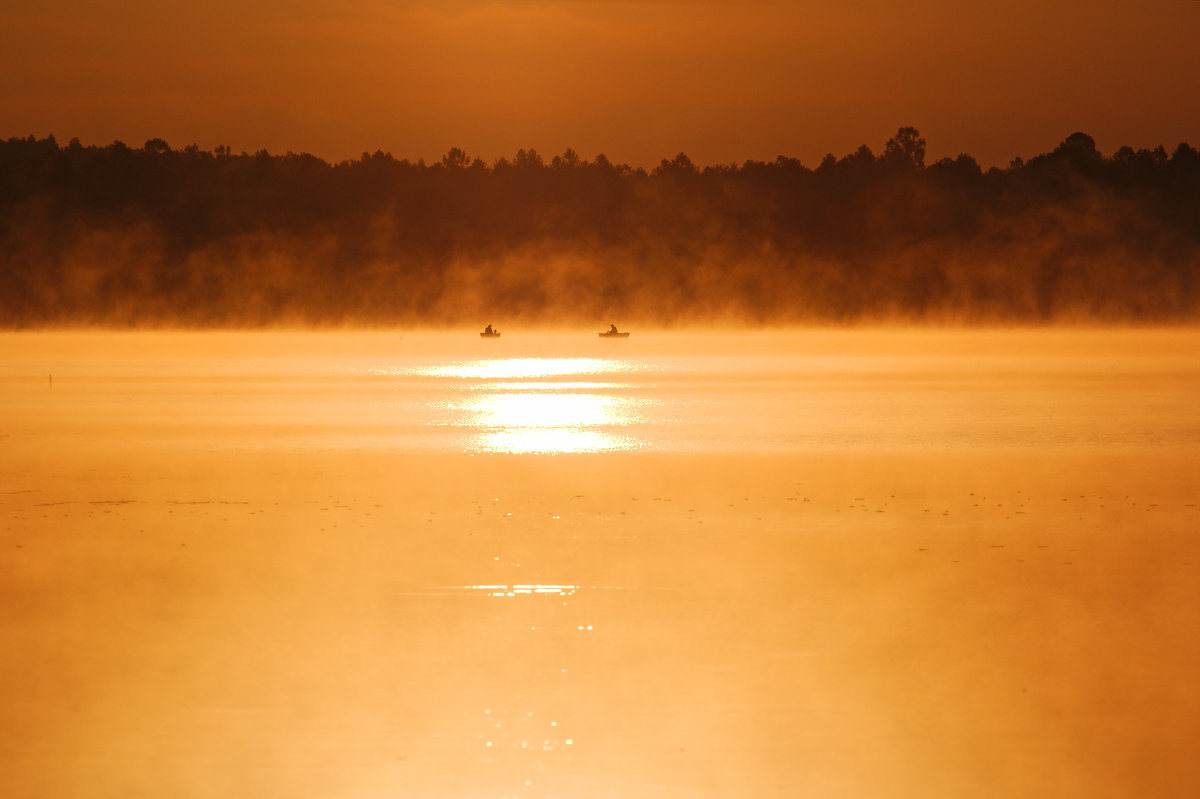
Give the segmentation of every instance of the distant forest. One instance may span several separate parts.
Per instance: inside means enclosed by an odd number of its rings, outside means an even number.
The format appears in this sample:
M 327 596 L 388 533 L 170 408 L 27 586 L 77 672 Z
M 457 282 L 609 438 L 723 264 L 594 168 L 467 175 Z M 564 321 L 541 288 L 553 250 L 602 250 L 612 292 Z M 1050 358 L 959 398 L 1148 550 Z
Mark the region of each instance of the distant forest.
M 993 324 L 1193 322 L 1200 318 L 1200 152 L 1187 145 L 1101 154 L 1090 136 L 1076 132 L 1048 153 L 984 171 L 970 154 L 925 164 L 926 143 L 917 130 L 905 126 L 876 153 L 866 146 L 811 167 L 791 158 L 699 167 L 682 153 L 648 171 L 567 152 L 547 160 L 531 149 L 488 164 L 455 147 L 436 163 L 398 159 L 380 151 L 334 165 L 308 154 L 232 153 L 228 147 L 174 149 L 158 138 L 139 147 L 59 145 L 54 138 L 12 138 L 0 144 L 0 327 L 109 326 L 415 325 L 556 323 L 751 324 L 901 322 Z

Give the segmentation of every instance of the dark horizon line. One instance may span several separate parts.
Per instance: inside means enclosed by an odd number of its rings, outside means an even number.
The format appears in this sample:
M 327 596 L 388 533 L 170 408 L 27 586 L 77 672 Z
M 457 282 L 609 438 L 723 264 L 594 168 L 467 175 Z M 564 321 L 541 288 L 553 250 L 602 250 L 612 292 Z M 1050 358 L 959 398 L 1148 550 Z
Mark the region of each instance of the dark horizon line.
M 422 156 L 414 159 L 377 148 L 372 152 L 364 150 L 358 158 L 329 159 L 306 150 L 274 152 L 265 147 L 252 152 L 245 150 L 235 153 L 229 145 L 219 144 L 205 150 L 195 142 L 175 149 L 162 137 L 151 137 L 140 147 L 131 146 L 119 138 L 105 144 L 83 144 L 78 137 L 72 137 L 65 146 L 58 143 L 58 137 L 52 132 L 41 138 L 31 132 L 26 136 L 8 136 L 6 142 L 53 142 L 59 150 L 81 149 L 86 150 L 126 149 L 133 152 L 199 154 L 219 158 L 248 158 L 257 157 L 313 159 L 331 167 L 378 159 L 427 168 L 449 166 L 456 153 L 461 154 L 462 162 L 456 165 L 463 168 L 482 166 L 490 170 L 505 165 L 555 166 L 558 161 L 580 166 L 610 166 L 623 171 L 650 173 L 673 165 L 702 171 L 742 168 L 748 165 L 785 164 L 814 171 L 822 165 L 869 154 L 877 161 L 882 160 L 888 149 L 897 139 L 893 135 L 878 152 L 865 143 L 840 157 L 829 151 L 816 166 L 810 166 L 799 158 L 781 153 L 771 160 L 748 158 L 738 161 L 696 164 L 682 150 L 670 158 L 665 157 L 651 167 L 611 161 L 602 150 L 588 160 L 571 146 L 547 159 L 533 147 L 519 149 L 511 156 L 500 156 L 489 161 L 471 155 L 461 147 L 451 146 L 438 160 L 428 161 Z M 1168 152 L 1164 143 L 1151 148 L 1136 148 L 1123 144 L 1107 156 L 1096 147 L 1094 137 L 1076 130 L 1051 149 L 1028 158 L 1013 156 L 1007 165 L 984 165 L 970 153 L 961 150 L 956 157 L 972 161 L 983 171 L 1010 169 L 1062 149 L 1070 142 L 1085 140 L 1093 153 L 1108 160 L 1127 150 L 1131 154 Z M 946 156 L 925 165 L 923 158 L 925 141 L 915 127 L 905 125 L 897 130 L 899 135 L 909 130 L 922 149 L 922 167 L 954 162 L 957 158 Z M 1170 152 L 1171 156 L 1184 149 L 1192 149 L 1189 141 L 1179 141 Z

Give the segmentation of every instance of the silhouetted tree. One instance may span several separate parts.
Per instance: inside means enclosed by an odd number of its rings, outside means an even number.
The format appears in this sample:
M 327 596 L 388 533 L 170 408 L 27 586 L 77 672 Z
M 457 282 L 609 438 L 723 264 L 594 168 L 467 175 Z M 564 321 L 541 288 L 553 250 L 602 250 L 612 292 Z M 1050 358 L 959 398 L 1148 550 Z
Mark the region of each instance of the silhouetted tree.
M 1052 152 L 1051 156 L 1081 161 L 1093 161 L 1098 160 L 1102 157 L 1096 147 L 1094 139 L 1090 136 L 1079 131 L 1070 135 Z
M 513 163 L 517 168 L 529 170 L 542 168 L 544 165 L 542 157 L 532 148 L 528 150 L 523 149 L 519 149 Z
M 669 161 L 663 158 L 658 168 L 657 166 L 652 174 L 657 174 L 675 176 L 692 176 L 697 173 L 697 169 L 689 157 L 685 153 L 681 152 Z
M 465 151 L 457 147 L 452 147 L 441 159 L 442 165 L 449 169 L 466 169 L 469 163 L 469 157 Z
M 583 162 L 578 154 L 573 149 L 569 148 L 560 156 L 555 156 L 552 160 L 551 165 L 555 168 L 575 168 L 583 165 Z
M 926 148 L 926 140 L 920 137 L 919 131 L 913 127 L 900 127 L 895 136 L 887 141 L 882 159 L 888 164 L 919 169 L 923 168 Z

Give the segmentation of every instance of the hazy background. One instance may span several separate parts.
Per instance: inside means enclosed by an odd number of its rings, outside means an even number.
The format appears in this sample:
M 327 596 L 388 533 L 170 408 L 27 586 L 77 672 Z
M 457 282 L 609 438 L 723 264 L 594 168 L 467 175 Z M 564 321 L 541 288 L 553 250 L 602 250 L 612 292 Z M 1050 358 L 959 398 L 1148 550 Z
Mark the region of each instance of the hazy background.
M 1196 320 L 1200 287 L 1200 109 L 1193 96 L 1200 67 L 1200 5 L 1065 1 L 973 7 L 933 0 L 908 3 L 519 1 L 215 3 L 198 7 L 128 1 L 30 3 L 0 2 L 0 245 L 0 327 L 487 324 L 940 323 L 1176 323 Z
M 969 153 L 928 163 L 926 138 L 905 126 L 885 141 L 810 166 L 790 158 L 701 167 L 682 152 L 649 171 L 568 150 L 548 158 L 529 148 L 490 163 L 454 147 L 433 163 L 377 152 L 334 164 L 307 154 L 233 153 L 228 147 L 175 149 L 163 139 L 98 147 L 31 137 L 0 142 L 0 326 L 89 325 L 115 326 L 410 325 L 652 324 L 939 323 L 1175 323 L 1195 321 L 1200 313 L 1200 152 L 1186 143 L 1103 153 L 1089 135 L 1075 132 L 1044 154 L 985 172 Z
M 319 0 L 163 4 L 140 0 L 3 0 L 0 11 L 0 136 L 52 134 L 96 145 L 161 137 L 178 146 L 308 152 L 335 162 L 375 148 L 430 161 L 456 145 L 489 161 L 527 147 L 554 154 L 571 147 L 590 159 L 603 151 L 614 161 L 648 167 L 682 150 L 702 164 L 793 156 L 809 163 L 886 137 L 900 124 L 914 124 L 929 135 L 934 159 L 970 151 L 987 167 L 1041 152 L 1073 130 L 1089 131 L 1103 151 L 1200 139 L 1200 106 L 1195 101 L 1195 75 L 1200 73 L 1200 3 L 1133 4 L 1112 0 L 970 4 L 925 0 L 901 4 L 861 0 L 849 3 L 691 0 L 628 2 L 545 0 L 344 2 Z

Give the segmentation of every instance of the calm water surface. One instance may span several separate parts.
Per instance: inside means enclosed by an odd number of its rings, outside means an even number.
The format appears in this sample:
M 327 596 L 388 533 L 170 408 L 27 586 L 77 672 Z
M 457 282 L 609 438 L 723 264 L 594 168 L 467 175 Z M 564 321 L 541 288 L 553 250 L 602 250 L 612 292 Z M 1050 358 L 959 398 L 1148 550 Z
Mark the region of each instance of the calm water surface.
M 292 333 L 23 333 L 0 335 L 0 722 L 0 796 L 391 799 L 859 797 L 1184 796 L 1199 784 L 1200 664 L 1200 331 L 1040 331 L 802 331 L 716 334 L 644 333 L 609 342 L 588 331 L 526 334 Z
M 473 340 L 473 334 L 196 334 L 15 337 L 0 363 L 1 400 L 15 424 L 24 418 L 58 422 L 65 431 L 86 423 L 92 436 L 130 424 L 146 439 L 181 444 L 237 443 L 243 447 L 368 448 L 423 452 L 518 453 L 574 453 L 615 451 L 764 452 L 1068 447 L 1190 447 L 1200 443 L 1200 360 L 1193 355 L 1200 336 L 1190 331 L 918 332 L 814 332 L 763 334 L 642 334 L 623 341 L 598 341 L 583 333 L 509 334 L 500 340 Z

